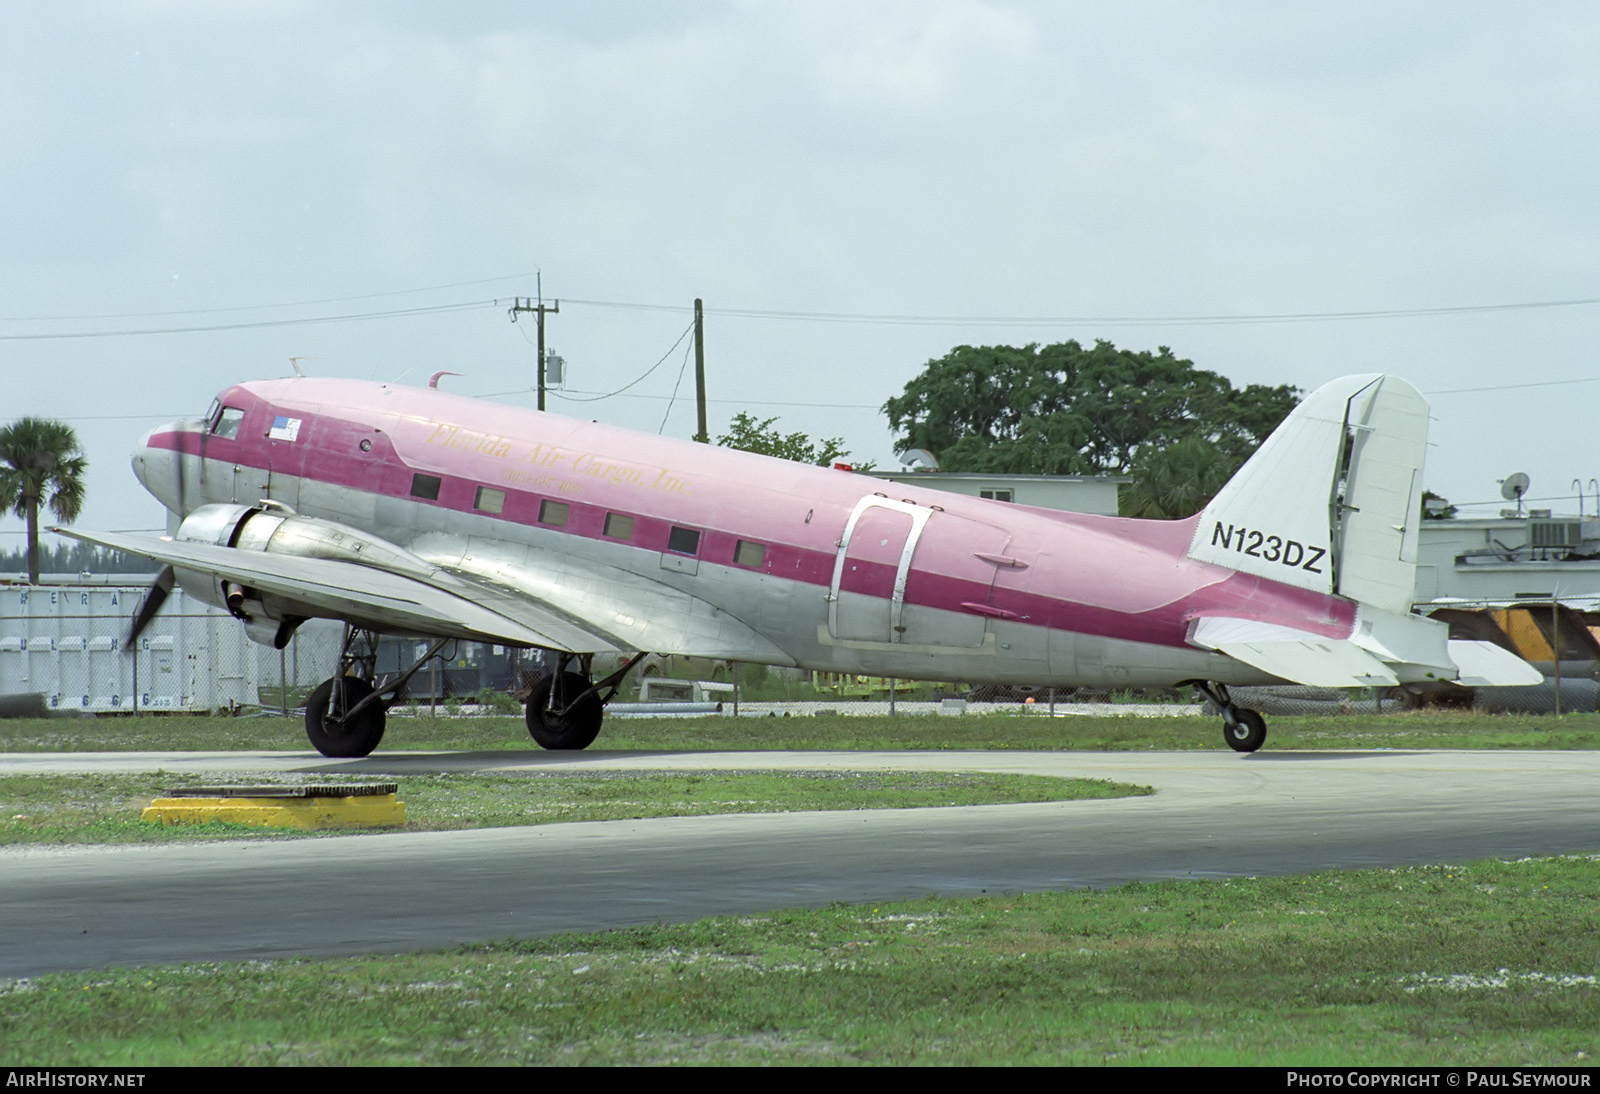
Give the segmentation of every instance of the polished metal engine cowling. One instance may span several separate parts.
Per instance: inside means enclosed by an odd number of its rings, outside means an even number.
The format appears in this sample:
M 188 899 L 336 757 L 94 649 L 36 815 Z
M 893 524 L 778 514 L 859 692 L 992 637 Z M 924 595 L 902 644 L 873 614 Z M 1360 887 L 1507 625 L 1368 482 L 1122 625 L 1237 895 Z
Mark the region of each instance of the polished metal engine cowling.
M 185 519 L 177 532 L 177 540 L 258 552 L 350 562 L 414 577 L 427 578 L 435 568 L 397 545 L 341 523 L 298 515 L 272 502 L 253 506 L 220 503 L 199 507 Z M 294 606 L 240 583 L 194 571 L 178 569 L 178 581 L 189 595 L 226 610 L 244 623 L 251 639 L 280 649 L 304 618 L 294 612 Z

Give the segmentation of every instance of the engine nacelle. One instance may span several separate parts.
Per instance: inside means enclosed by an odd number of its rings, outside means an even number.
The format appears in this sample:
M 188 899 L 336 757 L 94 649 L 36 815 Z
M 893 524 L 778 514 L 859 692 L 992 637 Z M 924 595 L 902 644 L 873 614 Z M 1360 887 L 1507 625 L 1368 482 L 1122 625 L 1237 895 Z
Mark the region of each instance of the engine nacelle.
M 243 550 L 350 562 L 426 579 L 435 568 L 395 544 L 341 523 L 298 515 L 282 505 L 266 502 L 258 505 L 213 504 L 200 507 L 184 519 L 176 535 L 178 540 Z M 176 576 L 187 594 L 228 611 L 243 622 L 250 639 L 281 649 L 306 617 L 293 612 L 293 605 L 273 596 L 264 596 L 252 587 L 199 572 L 179 569 Z

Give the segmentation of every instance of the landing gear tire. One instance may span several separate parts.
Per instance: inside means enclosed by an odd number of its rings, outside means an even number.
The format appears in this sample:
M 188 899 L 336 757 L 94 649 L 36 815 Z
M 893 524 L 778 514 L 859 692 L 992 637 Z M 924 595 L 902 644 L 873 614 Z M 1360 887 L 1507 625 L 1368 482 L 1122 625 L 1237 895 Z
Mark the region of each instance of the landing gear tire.
M 373 692 L 372 685 L 357 677 L 337 676 L 326 681 L 313 690 L 307 702 L 305 721 L 307 735 L 311 743 L 322 755 L 333 758 L 357 758 L 369 755 L 381 741 L 386 727 L 386 709 L 377 702 L 350 719 L 344 714 Z M 330 714 L 330 696 L 333 700 Z M 333 696 L 337 685 L 338 695 Z
M 1223 732 L 1226 743 L 1235 751 L 1249 753 L 1258 750 L 1265 741 L 1266 727 L 1264 717 L 1257 711 L 1240 708 L 1235 710 L 1236 723 L 1230 725 L 1225 722 Z
M 598 734 L 603 716 L 603 705 L 598 694 L 589 694 L 563 713 L 546 709 L 552 689 L 559 677 L 550 674 L 537 682 L 527 702 L 526 723 L 531 736 L 541 747 L 551 750 L 582 750 L 593 742 Z M 588 677 L 575 673 L 564 673 L 559 676 L 561 688 L 557 695 L 557 707 L 562 706 L 591 687 Z

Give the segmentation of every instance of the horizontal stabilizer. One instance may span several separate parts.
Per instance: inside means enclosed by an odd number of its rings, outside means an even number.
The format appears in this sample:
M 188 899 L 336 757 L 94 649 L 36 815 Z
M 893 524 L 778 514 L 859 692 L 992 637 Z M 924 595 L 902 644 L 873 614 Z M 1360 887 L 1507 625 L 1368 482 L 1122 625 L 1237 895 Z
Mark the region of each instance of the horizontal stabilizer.
M 1523 686 L 1543 683 L 1544 677 L 1538 670 L 1514 654 L 1490 642 L 1471 640 L 1449 640 L 1448 645 L 1449 653 L 1459 672 L 1459 683 L 1465 686 Z
M 1196 621 L 1192 639 L 1195 644 L 1218 651 L 1279 678 L 1311 686 L 1336 688 L 1393 685 L 1399 680 L 1380 660 L 1347 640 L 1323 636 L 1264 622 L 1225 618 L 1206 618 Z
M 1487 641 L 1450 640 L 1445 644 L 1449 665 L 1441 665 L 1429 639 L 1446 631 L 1442 624 L 1412 616 L 1385 618 L 1382 612 L 1364 611 L 1366 617 L 1350 639 L 1323 636 L 1268 622 L 1224 617 L 1208 617 L 1195 620 L 1191 636 L 1192 644 L 1216 651 L 1285 680 L 1316 687 L 1367 687 L 1428 680 L 1454 680 L 1464 686 L 1523 686 L 1543 682 L 1539 671 L 1512 653 Z

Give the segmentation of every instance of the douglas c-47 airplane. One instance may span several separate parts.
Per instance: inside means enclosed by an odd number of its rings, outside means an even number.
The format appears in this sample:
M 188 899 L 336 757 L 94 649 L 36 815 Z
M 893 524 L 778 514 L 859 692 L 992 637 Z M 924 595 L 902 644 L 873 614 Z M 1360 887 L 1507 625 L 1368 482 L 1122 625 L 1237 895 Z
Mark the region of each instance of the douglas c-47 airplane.
M 1035 509 L 609 427 L 443 393 L 374 382 L 301 378 L 244 383 L 224 390 L 205 419 L 153 429 L 132 457 L 139 480 L 182 522 L 173 538 L 63 533 L 165 564 L 132 626 L 136 638 L 174 584 L 234 614 L 256 640 L 281 648 L 307 618 L 342 619 L 347 637 L 335 674 L 312 693 L 305 713 L 309 739 L 325 756 L 366 756 L 380 743 L 388 704 L 446 640 L 465 639 L 555 651 L 559 667 L 532 690 L 525 720 L 542 747 L 581 750 L 597 737 L 604 705 L 644 651 L 911 679 L 1044 685 L 1195 686 L 1222 711 L 1226 743 L 1244 753 L 1262 746 L 1264 718 L 1231 702 L 1227 686 L 1289 682 L 1339 688 L 1454 679 L 1466 684 L 1537 684 L 1537 671 L 1492 643 L 1449 641 L 1445 625 L 1410 613 L 1428 406 L 1414 387 L 1392 376 L 1368 375 L 1337 379 L 1309 395 L 1199 516 L 1177 521 L 1132 520 Z M 428 654 L 395 678 L 373 678 L 376 633 L 435 638 Z M 632 655 L 615 674 L 591 680 L 592 654 Z

